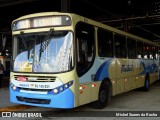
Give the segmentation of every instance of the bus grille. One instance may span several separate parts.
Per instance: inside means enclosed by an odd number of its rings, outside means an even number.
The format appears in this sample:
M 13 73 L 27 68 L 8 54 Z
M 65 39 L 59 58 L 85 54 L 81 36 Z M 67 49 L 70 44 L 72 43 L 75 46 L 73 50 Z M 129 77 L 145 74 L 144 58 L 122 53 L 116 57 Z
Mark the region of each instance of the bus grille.
M 39 99 L 29 98 L 16 96 L 17 100 L 23 102 L 31 103 L 38 104 L 50 104 L 50 101 L 52 100 L 46 99 Z
M 29 91 L 42 92 L 47 92 L 51 90 L 52 89 L 37 89 L 25 88 L 20 88 L 20 90 Z
M 27 79 L 27 82 L 55 82 L 56 78 L 57 77 L 51 76 L 27 76 L 21 75 Z M 20 75 L 14 75 L 14 79 L 17 80 L 18 76 L 22 76 Z

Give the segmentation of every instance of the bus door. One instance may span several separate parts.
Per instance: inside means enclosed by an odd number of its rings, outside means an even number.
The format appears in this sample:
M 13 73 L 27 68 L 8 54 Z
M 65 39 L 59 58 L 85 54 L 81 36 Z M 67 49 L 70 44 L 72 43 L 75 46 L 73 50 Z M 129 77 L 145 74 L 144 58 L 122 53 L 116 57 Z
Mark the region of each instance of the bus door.
M 91 100 L 91 88 L 92 80 L 91 78 L 94 73 L 95 75 L 94 71 L 95 65 L 94 66 L 95 54 L 94 36 L 94 27 L 85 23 L 80 22 L 80 23 L 77 24 L 76 29 L 76 43 L 77 63 L 77 72 L 79 79 L 79 105 L 85 104 L 90 102 Z

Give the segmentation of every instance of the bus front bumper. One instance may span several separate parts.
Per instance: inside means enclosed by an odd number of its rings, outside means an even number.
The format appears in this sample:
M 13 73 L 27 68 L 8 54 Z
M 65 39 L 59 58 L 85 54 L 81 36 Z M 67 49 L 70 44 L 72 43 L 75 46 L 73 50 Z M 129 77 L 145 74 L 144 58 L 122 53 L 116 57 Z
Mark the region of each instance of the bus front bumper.
M 16 103 L 18 104 L 22 104 L 34 106 L 46 107 L 55 108 L 74 108 L 74 96 L 73 92 L 69 89 L 67 89 L 64 91 L 60 93 L 55 95 L 49 94 L 39 94 L 25 93 L 17 91 L 14 91 L 11 87 L 10 85 L 10 102 Z

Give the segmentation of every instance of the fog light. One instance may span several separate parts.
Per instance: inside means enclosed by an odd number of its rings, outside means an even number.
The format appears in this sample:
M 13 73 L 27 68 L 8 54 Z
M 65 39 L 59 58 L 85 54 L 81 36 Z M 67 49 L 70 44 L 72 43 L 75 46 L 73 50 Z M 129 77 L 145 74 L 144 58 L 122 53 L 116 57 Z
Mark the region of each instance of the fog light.
M 68 83 L 69 85 L 73 85 L 71 84 L 74 82 L 70 81 Z

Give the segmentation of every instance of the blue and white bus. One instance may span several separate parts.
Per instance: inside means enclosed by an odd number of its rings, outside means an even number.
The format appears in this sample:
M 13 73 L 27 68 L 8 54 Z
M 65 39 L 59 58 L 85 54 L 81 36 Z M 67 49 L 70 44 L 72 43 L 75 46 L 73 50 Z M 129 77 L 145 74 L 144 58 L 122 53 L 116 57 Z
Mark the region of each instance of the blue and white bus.
M 146 39 L 117 29 L 78 15 L 71 13 L 49 12 L 39 13 L 23 16 L 17 19 L 12 22 L 13 48 L 13 67 L 10 76 L 10 101 L 19 104 L 57 108 L 72 108 L 89 103 L 92 103 L 95 108 L 104 108 L 111 99 L 111 97 L 134 89 L 141 88 L 148 92 L 150 84 L 158 80 L 158 46 L 157 44 Z

